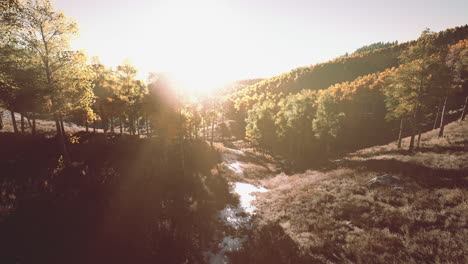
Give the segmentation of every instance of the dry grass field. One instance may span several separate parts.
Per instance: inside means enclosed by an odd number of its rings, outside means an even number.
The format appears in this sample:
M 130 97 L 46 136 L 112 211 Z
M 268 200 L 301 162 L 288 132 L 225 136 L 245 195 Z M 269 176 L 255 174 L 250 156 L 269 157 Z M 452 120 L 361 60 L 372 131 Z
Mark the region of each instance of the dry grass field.
M 334 169 L 326 171 L 309 171 L 293 175 L 279 174 L 262 182 L 269 192 L 259 194 L 257 219 L 259 224 L 252 234 L 253 238 L 246 247 L 246 254 L 238 258 L 238 262 L 246 261 L 259 261 L 263 258 L 274 262 L 307 263 L 468 263 L 468 153 L 468 121 L 452 123 L 446 126 L 445 137 L 439 138 L 435 130 L 423 134 L 420 148 L 413 155 L 397 148 L 395 142 L 382 146 L 378 146 L 360 150 L 334 162 Z M 409 137 L 402 142 L 407 146 Z M 269 239 L 269 243 L 264 244 L 265 238 Z
M 49 136 L 53 136 L 56 134 L 56 130 L 55 121 L 51 120 L 47 120 L 37 119 L 36 121 L 37 133 L 44 134 Z M 2 114 L 3 127 L 0 132 L 13 132 L 13 124 L 12 124 L 10 112 L 0 109 L 0 113 Z M 73 134 L 80 131 L 85 131 L 85 127 L 79 126 L 71 122 L 64 122 L 65 128 L 67 133 Z M 21 130 L 20 114 L 15 113 L 15 117 L 18 129 Z M 28 123 L 25 117 L 25 133 L 31 133 L 32 127 Z M 102 132 L 102 129 L 97 129 L 98 132 Z M 90 127 L 90 132 L 93 129 Z

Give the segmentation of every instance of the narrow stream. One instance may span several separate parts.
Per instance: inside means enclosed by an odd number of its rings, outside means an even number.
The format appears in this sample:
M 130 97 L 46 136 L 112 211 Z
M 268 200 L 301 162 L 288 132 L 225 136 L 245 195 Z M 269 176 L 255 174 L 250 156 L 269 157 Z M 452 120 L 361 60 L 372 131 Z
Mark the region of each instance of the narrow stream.
M 251 218 L 254 213 L 255 208 L 252 204 L 256 198 L 255 193 L 262 192 L 267 192 L 268 190 L 262 187 L 241 182 L 230 183 L 231 187 L 230 192 L 239 196 L 239 204 L 236 206 L 228 205 L 222 210 L 218 212 L 218 216 L 227 228 L 235 232 L 223 232 L 223 237 L 214 243 L 218 244 L 208 251 L 204 252 L 205 259 L 211 264 L 220 264 L 229 263 L 229 259 L 226 253 L 239 251 L 242 247 L 242 245 L 247 239 L 246 231 L 250 230 L 252 227 Z M 240 162 L 237 159 L 237 155 L 231 154 L 223 154 L 223 160 L 225 161 L 225 165 L 233 172 L 241 176 L 243 175 L 243 169 Z

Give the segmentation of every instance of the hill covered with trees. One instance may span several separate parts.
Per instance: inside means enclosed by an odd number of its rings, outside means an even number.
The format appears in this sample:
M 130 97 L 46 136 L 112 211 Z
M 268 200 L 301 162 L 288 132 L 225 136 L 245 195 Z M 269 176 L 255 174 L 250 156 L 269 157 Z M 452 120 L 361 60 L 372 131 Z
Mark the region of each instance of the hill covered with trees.
M 442 136 L 444 124 L 450 119 L 461 118 L 453 113 L 466 108 L 466 98 L 468 91 L 466 80 L 467 73 L 466 40 L 468 36 L 468 27 L 464 26 L 436 33 L 428 30 L 424 31 L 418 40 L 346 57 L 315 65 L 296 69 L 284 74 L 262 81 L 231 94 L 230 99 L 234 109 L 231 114 L 241 122 L 246 121 L 246 138 L 259 147 L 282 155 L 302 164 L 311 164 L 311 157 L 324 156 L 324 148 L 326 156 L 386 142 L 398 136 L 413 135 L 410 150 L 415 149 L 414 136 L 420 135 L 423 130 L 440 127 Z
M 415 43 L 415 41 L 393 45 L 389 47 L 344 57 L 337 58 L 328 62 L 320 63 L 306 67 L 300 67 L 291 71 L 262 81 L 253 85 L 249 86 L 233 95 L 233 100 L 240 109 L 249 108 L 259 100 L 266 96 L 273 96 L 279 94 L 287 95 L 291 93 L 296 93 L 304 89 L 315 90 L 320 90 L 325 89 L 332 85 L 347 81 L 352 81 L 358 77 L 373 73 L 380 72 L 393 67 L 398 67 L 401 63 L 399 58 L 402 52 Z M 465 39 L 468 33 L 468 25 L 451 29 L 448 29 L 437 34 L 436 45 L 451 45 L 455 44 L 459 41 Z

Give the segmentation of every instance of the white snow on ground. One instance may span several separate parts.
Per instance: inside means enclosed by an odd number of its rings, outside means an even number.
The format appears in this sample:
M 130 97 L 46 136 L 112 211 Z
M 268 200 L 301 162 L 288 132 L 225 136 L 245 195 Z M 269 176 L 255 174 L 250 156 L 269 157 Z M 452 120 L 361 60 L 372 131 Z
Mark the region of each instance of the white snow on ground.
M 246 213 L 253 214 L 255 209 L 255 208 L 252 204 L 252 203 L 256 198 L 253 194 L 253 193 L 260 192 L 267 192 L 268 190 L 262 187 L 255 186 L 251 184 L 239 182 L 235 182 L 234 192 L 240 196 L 240 203 L 239 207 L 241 207 Z
M 231 192 L 239 196 L 239 203 L 237 207 L 230 205 L 226 206 L 223 210 L 219 211 L 218 215 L 225 225 L 240 231 L 247 230 L 252 228 L 251 217 L 254 214 L 255 208 L 252 204 L 256 198 L 254 193 L 263 192 L 267 192 L 268 190 L 262 187 L 242 182 L 231 183 Z M 238 251 L 242 248 L 242 244 L 247 240 L 247 236 L 245 235 L 235 237 L 230 235 L 225 234 L 221 242 L 217 244 L 216 249 L 204 252 L 204 255 L 209 264 L 222 264 L 229 263 L 229 260 L 225 253 Z M 227 150 L 231 153 L 223 153 L 223 159 L 227 167 L 235 173 L 242 176 L 244 172 L 244 169 L 238 160 L 238 155 L 243 155 L 243 152 L 239 150 L 229 149 Z
M 262 187 L 258 187 L 251 184 L 244 183 L 240 182 L 237 182 L 232 184 L 233 189 L 232 190 L 233 193 L 239 195 L 239 205 L 236 207 L 229 205 L 219 212 L 219 216 L 223 222 L 227 225 L 237 229 L 243 228 L 250 229 L 251 227 L 249 222 L 251 217 L 254 213 L 255 207 L 251 204 L 256 198 L 254 193 L 259 192 L 267 192 L 268 190 Z
M 243 170 L 241 166 L 241 163 L 237 161 L 235 162 L 226 164 L 227 167 L 235 173 L 241 175 L 243 175 Z

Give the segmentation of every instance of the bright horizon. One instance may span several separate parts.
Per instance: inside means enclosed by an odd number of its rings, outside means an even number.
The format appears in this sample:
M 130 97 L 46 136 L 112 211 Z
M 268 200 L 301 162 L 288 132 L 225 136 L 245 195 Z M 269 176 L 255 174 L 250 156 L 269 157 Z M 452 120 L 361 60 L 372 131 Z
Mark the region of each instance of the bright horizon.
M 271 77 L 296 68 L 330 60 L 365 45 L 381 41 L 396 41 L 403 42 L 416 39 L 424 28 L 439 31 L 468 23 L 468 1 L 395 1 L 391 2 L 363 0 L 355 1 L 317 1 L 297 0 L 285 1 L 263 0 L 216 1 L 212 0 L 189 1 L 175 0 L 142 0 L 136 1 L 114 0 L 56 0 L 56 6 L 68 16 L 76 19 L 80 29 L 80 36 L 72 42 L 72 48 L 84 50 L 89 56 L 98 56 L 105 65 L 114 67 L 120 64 L 127 58 L 138 68 L 140 78 L 146 79 L 148 72 L 167 72 L 175 76 L 187 92 L 206 91 L 224 83 L 243 79 Z

